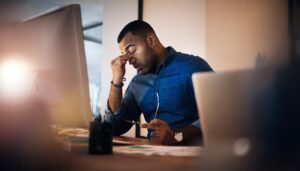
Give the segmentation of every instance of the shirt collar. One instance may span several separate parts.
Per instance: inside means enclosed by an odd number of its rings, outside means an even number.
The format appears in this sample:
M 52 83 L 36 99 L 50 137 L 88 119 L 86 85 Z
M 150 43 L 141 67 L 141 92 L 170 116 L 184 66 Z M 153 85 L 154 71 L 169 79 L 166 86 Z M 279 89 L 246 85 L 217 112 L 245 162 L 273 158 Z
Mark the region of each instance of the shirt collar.
M 157 72 L 158 72 L 164 67 L 165 67 L 170 64 L 173 58 L 174 54 L 176 54 L 176 51 L 173 47 L 169 46 L 165 49 L 167 49 L 167 55 L 162 64 L 158 67 Z

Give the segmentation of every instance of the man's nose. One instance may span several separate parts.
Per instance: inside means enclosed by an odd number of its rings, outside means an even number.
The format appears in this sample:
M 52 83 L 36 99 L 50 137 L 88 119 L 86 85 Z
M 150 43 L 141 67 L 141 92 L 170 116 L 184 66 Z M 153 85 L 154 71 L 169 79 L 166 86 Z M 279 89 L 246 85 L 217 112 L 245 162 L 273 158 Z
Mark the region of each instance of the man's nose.
M 135 58 L 132 56 L 129 61 L 130 64 L 134 64 L 136 62 L 136 58 Z

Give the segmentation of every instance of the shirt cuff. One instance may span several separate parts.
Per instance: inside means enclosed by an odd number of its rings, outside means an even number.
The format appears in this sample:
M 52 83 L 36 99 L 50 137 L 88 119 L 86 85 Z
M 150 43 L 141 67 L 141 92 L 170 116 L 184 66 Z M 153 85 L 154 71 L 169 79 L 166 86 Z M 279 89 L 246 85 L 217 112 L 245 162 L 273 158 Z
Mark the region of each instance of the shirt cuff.
M 117 111 L 116 112 L 112 112 L 108 104 L 107 104 L 105 108 L 105 111 L 104 120 L 110 122 L 115 122 L 119 119 L 120 119 L 121 116 L 120 116 L 122 113 L 122 105 L 124 104 L 121 104 L 121 105 Z
M 114 115 L 111 111 L 107 105 L 105 108 L 105 114 L 103 118 L 104 118 L 104 121 L 112 122 L 113 120 L 113 116 L 114 118 L 113 114 Z

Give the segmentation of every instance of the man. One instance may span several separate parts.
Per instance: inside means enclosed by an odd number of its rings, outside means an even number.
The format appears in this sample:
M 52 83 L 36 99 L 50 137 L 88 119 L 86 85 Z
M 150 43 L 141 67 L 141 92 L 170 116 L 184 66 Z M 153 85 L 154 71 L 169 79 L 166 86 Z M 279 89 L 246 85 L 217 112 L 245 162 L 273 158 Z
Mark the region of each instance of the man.
M 106 115 L 112 122 L 114 129 L 113 131 L 115 135 L 126 133 L 143 112 L 147 123 L 140 126 L 143 128 L 148 128 L 148 137 L 156 143 L 172 145 L 189 143 L 197 138 L 201 138 L 201 133 L 197 109 L 194 94 L 191 77 L 194 72 L 212 71 L 211 67 L 202 59 L 198 57 L 177 52 L 171 47 L 165 48 L 159 40 L 152 27 L 148 23 L 137 20 L 129 23 L 123 28 L 118 37 L 119 47 L 122 55 L 112 60 L 111 65 L 113 78 L 112 78 L 107 110 Z M 133 66 L 138 72 L 130 83 L 123 97 L 122 92 L 123 81 L 125 73 L 125 65 L 128 63 Z

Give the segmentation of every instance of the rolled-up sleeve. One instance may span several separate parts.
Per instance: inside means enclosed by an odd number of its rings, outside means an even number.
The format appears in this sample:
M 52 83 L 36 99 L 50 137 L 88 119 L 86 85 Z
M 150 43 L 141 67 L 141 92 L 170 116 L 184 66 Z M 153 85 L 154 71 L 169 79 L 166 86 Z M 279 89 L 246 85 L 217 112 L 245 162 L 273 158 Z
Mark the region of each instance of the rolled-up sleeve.
M 123 97 L 121 104 L 119 108 L 116 112 L 113 113 L 110 109 L 108 104 L 107 104 L 105 112 L 105 120 L 106 120 L 112 123 L 113 127 L 113 134 L 116 135 L 120 135 L 125 133 L 131 128 L 133 124 L 129 121 L 134 121 L 138 119 L 141 113 L 141 111 L 139 107 L 138 106 L 131 89 L 131 88 L 130 84 Z

